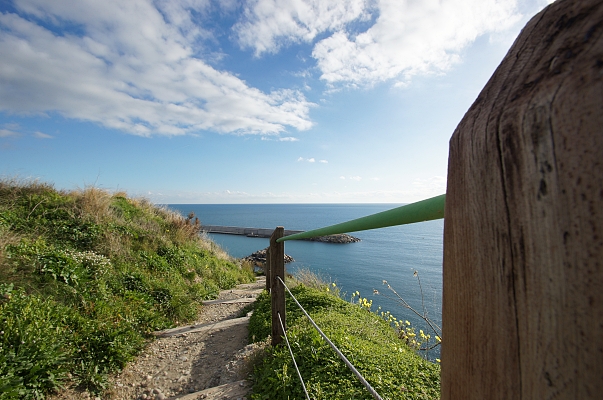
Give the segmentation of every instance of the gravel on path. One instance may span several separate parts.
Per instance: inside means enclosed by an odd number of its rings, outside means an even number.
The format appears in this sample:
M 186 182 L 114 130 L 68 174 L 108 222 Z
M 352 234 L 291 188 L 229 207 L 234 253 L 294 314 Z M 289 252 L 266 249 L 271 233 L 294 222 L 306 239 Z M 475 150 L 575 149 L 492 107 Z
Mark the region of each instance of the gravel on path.
M 232 326 L 199 332 L 181 333 L 167 337 L 161 337 L 150 343 L 146 349 L 119 374 L 110 379 L 110 388 L 101 398 L 107 400 L 178 399 L 209 388 L 246 379 L 250 373 L 249 361 L 265 344 L 248 344 L 248 324 L 240 324 Z M 203 306 L 201 313 L 194 325 L 222 321 L 239 317 L 242 311 L 249 303 L 216 303 Z M 255 283 L 240 285 L 234 289 L 221 292 L 218 298 L 222 300 L 255 297 L 265 288 L 265 277 L 260 277 Z M 69 400 L 87 398 L 94 399 L 94 395 L 68 390 L 57 396 L 52 396 L 53 400 Z M 211 398 L 201 394 L 197 398 Z M 229 399 L 221 395 L 219 399 Z M 235 397 L 238 400 L 246 397 Z

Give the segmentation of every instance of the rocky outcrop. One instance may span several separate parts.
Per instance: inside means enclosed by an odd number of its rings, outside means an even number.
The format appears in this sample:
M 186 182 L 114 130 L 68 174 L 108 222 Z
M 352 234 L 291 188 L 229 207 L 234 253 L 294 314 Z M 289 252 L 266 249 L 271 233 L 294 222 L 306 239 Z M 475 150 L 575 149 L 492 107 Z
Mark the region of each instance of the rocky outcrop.
M 249 262 L 253 264 L 265 264 L 266 262 L 266 255 L 268 248 L 265 249 L 261 250 L 260 250 L 250 255 L 243 258 L 242 260 Z M 285 254 L 285 263 L 289 263 L 295 261 L 291 256 Z

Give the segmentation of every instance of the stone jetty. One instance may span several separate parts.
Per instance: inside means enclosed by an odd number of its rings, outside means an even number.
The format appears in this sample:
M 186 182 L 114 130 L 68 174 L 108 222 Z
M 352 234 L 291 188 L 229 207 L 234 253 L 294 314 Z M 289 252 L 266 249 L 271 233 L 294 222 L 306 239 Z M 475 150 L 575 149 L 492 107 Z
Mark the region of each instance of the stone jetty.
M 201 231 L 208 233 L 230 234 L 235 235 L 241 235 L 249 237 L 270 238 L 274 230 L 275 229 L 261 228 L 250 228 L 226 226 L 205 225 L 201 227 Z M 301 239 L 303 240 L 327 243 L 333 243 L 342 244 L 358 242 L 361 240 L 360 239 L 347 234 L 337 234 L 335 235 L 331 235 L 307 239 Z M 284 233 L 285 236 L 303 232 L 305 231 L 293 230 L 285 230 Z

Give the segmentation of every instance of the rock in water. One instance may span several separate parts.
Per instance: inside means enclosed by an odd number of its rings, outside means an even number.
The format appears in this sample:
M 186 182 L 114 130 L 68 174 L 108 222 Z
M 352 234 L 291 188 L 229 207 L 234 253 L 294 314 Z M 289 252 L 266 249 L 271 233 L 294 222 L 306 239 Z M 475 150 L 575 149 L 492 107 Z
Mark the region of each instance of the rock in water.
M 266 255 L 268 248 L 265 249 L 261 250 L 260 250 L 250 255 L 243 258 L 242 260 L 247 261 L 253 264 L 265 264 L 266 262 Z M 295 261 L 290 255 L 285 255 L 285 263 L 289 263 Z

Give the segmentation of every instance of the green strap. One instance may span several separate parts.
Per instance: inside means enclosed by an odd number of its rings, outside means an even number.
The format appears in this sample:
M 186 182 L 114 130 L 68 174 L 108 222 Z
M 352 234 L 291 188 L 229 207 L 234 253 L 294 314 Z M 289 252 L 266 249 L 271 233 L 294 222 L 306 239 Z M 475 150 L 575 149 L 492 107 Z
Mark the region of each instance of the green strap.
M 277 242 L 290 240 L 305 239 L 322 236 L 360 231 L 414 223 L 444 218 L 445 194 L 417 202 L 386 211 L 330 226 L 287 236 L 277 239 Z

